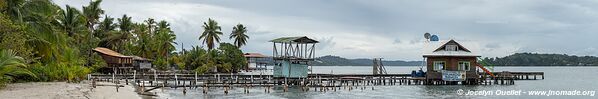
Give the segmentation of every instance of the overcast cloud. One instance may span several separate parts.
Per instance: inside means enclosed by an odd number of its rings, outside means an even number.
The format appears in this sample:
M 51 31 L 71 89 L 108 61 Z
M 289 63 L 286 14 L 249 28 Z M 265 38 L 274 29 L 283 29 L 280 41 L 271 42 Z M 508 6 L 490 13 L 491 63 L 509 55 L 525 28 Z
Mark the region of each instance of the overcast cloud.
M 424 32 L 440 35 L 440 39 L 453 39 L 475 41 L 479 43 L 484 57 L 501 57 L 518 52 L 561 53 L 577 55 L 598 55 L 598 32 L 598 1 L 592 0 L 318 0 L 174 0 L 104 0 L 101 6 L 109 16 L 120 18 L 124 14 L 132 16 L 134 21 L 141 22 L 148 18 L 168 21 L 176 34 L 178 44 L 184 43 L 184 48 L 188 49 L 197 45 L 202 46 L 198 39 L 202 23 L 211 18 L 215 19 L 223 28 L 223 42 L 230 42 L 227 38 L 234 25 L 241 23 L 247 26 L 250 39 L 247 45 L 242 48 L 244 52 L 258 52 L 270 55 L 272 44 L 266 41 L 279 37 L 290 36 L 307 36 L 322 41 L 317 47 L 317 55 L 336 55 L 351 58 L 365 58 L 382 57 L 393 60 L 421 60 L 421 51 Z M 53 0 L 58 4 L 63 6 L 67 4 L 79 8 L 88 4 L 88 0 Z M 180 50 L 181 44 L 176 49 Z

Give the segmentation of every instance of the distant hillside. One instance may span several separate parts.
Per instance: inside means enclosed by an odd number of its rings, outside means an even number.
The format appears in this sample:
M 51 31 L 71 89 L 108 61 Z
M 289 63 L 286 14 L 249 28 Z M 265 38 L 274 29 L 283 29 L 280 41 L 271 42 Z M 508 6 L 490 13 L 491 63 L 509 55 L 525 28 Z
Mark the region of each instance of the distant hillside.
M 316 61 L 315 61 L 310 64 L 313 64 L 315 66 L 369 66 L 373 64 L 373 60 L 371 59 L 349 59 L 336 56 L 326 55 L 328 56 L 324 56 L 316 58 Z M 382 64 L 383 63 L 386 66 L 418 66 L 422 64 L 422 62 L 420 61 L 402 61 L 398 60 L 394 61 L 383 60 Z
M 597 66 L 598 64 L 598 57 L 592 56 L 578 56 L 563 54 L 547 54 L 527 53 L 516 53 L 511 55 L 499 58 L 485 58 L 483 59 L 484 61 L 496 66 Z

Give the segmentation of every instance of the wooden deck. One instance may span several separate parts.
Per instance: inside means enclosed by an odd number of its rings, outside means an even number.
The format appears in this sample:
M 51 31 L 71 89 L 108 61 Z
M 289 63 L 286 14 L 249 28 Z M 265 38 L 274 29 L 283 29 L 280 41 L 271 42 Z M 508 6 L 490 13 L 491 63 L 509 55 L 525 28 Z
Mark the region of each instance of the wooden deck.
M 493 72 L 497 77 L 491 77 L 488 75 L 480 75 L 479 79 L 473 83 L 469 82 L 430 82 L 424 77 L 413 77 L 409 74 L 380 74 L 376 75 L 368 74 L 309 74 L 307 78 L 301 79 L 294 79 L 276 78 L 271 75 L 250 75 L 228 74 L 197 74 L 157 73 L 140 73 L 118 74 L 114 75 L 110 74 L 90 74 L 88 78 L 95 81 L 123 81 L 127 84 L 134 84 L 142 88 L 146 91 L 150 91 L 157 88 L 169 87 L 173 88 L 184 87 L 192 88 L 205 87 L 267 87 L 295 85 L 302 87 L 315 87 L 319 88 L 332 87 L 372 86 L 385 85 L 447 85 L 454 84 L 483 85 L 490 85 L 494 84 L 505 85 L 511 85 L 515 83 L 515 80 L 535 80 L 544 79 L 544 72 Z

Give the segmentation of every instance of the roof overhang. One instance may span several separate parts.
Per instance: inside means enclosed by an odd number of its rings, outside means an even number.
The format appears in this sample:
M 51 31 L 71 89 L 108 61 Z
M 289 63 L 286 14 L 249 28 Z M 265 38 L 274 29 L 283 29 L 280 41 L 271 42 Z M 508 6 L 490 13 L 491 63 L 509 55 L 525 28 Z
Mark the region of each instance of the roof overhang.
M 309 38 L 305 36 L 301 36 L 299 37 L 284 37 L 271 40 L 270 41 L 270 42 L 279 43 L 318 43 L 320 42 L 313 39 Z

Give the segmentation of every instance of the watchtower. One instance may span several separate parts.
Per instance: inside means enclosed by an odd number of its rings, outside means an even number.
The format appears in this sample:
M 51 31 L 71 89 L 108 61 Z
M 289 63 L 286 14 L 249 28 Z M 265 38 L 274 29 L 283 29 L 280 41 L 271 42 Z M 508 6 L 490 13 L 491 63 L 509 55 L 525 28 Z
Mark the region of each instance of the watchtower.
M 308 70 L 309 62 L 314 60 L 315 54 L 315 44 L 319 42 L 304 36 L 300 37 L 285 37 L 274 39 L 269 42 L 273 42 L 273 59 L 275 64 L 273 74 L 274 77 L 281 78 L 304 78 L 308 76 Z

